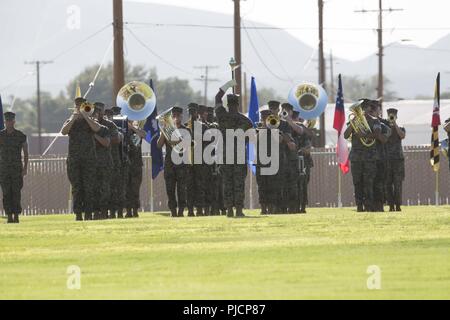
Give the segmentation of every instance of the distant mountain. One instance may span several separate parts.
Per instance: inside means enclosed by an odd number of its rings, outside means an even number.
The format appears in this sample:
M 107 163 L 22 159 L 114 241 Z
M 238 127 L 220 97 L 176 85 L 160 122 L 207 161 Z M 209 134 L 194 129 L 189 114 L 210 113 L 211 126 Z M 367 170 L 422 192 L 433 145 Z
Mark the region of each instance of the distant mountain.
M 78 45 L 83 40 L 112 21 L 112 0 L 34 0 L 2 0 L 0 4 L 0 21 L 2 28 L 0 35 L 0 87 L 1 95 L 15 93 L 20 96 L 29 96 L 35 92 L 35 76 L 29 76 L 6 89 L 1 90 L 8 84 L 25 75 L 33 66 L 23 64 L 25 60 L 47 60 L 55 58 L 53 63 L 42 68 L 41 79 L 41 89 L 56 93 L 64 89 L 69 80 L 85 67 L 100 62 L 112 38 L 112 26 Z M 194 79 L 200 78 L 201 71 L 192 67 L 206 64 L 220 67 L 210 71 L 210 77 L 225 81 L 230 75 L 228 62 L 233 53 L 233 30 L 229 28 L 184 27 L 164 26 L 164 24 L 184 24 L 232 26 L 233 16 L 191 9 L 146 3 L 124 2 L 125 40 L 125 58 L 133 64 L 144 64 L 149 67 L 156 67 L 160 77 L 176 76 L 189 79 L 192 86 L 198 90 L 203 90 L 203 83 Z M 269 87 L 275 89 L 282 96 L 286 95 L 293 82 L 317 80 L 316 62 L 307 63 L 315 50 L 283 30 L 253 30 L 242 31 L 244 71 L 255 76 L 259 87 Z M 385 74 L 393 82 L 392 88 L 402 98 L 412 98 L 418 95 L 432 95 L 435 72 L 449 70 L 448 53 L 439 50 L 450 50 L 450 35 L 433 44 L 428 50 L 398 44 L 385 48 Z M 335 74 L 368 76 L 377 73 L 377 56 L 373 55 L 355 63 L 341 58 L 335 68 Z M 68 10 L 74 2 L 79 9 L 81 21 L 80 29 L 70 30 L 67 26 L 67 21 L 70 17 Z M 209 91 L 211 97 L 219 83 L 212 82 Z M 128 30 L 132 30 L 133 34 L 149 48 L 144 47 Z M 263 24 L 246 22 L 247 25 L 264 26 Z M 255 53 L 255 48 L 266 66 L 260 61 Z M 113 59 L 111 50 L 107 62 Z M 148 25 L 155 22 L 162 26 Z M 443 73 L 443 83 L 446 77 Z

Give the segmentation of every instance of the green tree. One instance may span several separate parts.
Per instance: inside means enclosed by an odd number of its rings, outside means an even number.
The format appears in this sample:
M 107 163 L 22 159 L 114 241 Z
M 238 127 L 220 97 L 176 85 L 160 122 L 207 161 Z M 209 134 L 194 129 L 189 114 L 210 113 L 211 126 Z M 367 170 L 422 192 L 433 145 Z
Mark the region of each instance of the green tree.
M 343 85 L 344 95 L 345 99 L 353 101 L 357 100 L 361 98 L 370 98 L 374 99 L 378 98 L 377 95 L 378 77 L 375 75 L 368 78 L 362 79 L 357 76 L 347 76 L 343 77 Z M 383 100 L 386 101 L 392 100 L 396 100 L 396 93 L 390 89 L 391 81 L 385 77 L 384 80 L 384 95 Z

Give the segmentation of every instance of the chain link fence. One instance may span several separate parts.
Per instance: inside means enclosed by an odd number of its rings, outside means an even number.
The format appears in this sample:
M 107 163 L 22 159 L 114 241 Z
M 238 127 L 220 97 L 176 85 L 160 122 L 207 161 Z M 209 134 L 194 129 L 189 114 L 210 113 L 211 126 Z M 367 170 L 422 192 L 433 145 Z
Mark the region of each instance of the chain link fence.
M 63 214 L 71 212 L 70 184 L 67 177 L 66 168 L 66 158 L 62 156 L 30 159 L 28 175 L 24 178 L 24 187 L 22 191 L 22 205 L 25 215 L 50 214 Z M 449 168 L 448 161 L 445 157 L 441 156 L 441 169 L 437 175 L 433 172 L 429 160 L 429 147 L 404 147 L 406 176 L 403 186 L 403 205 L 434 205 L 436 197 L 435 191 L 437 178 L 439 189 L 439 204 L 448 204 L 449 186 Z M 338 191 L 341 190 L 341 200 L 343 206 L 354 206 L 353 188 L 351 173 L 341 176 L 341 185 L 339 189 L 339 172 L 336 160 L 335 149 L 315 149 L 312 155 L 314 161 L 309 188 L 309 202 L 311 207 L 338 207 Z M 141 205 L 143 211 L 168 211 L 164 178 L 161 172 L 155 180 L 151 180 L 151 156 L 144 156 L 144 175 L 141 190 Z M 256 179 L 249 170 L 246 183 L 246 208 L 259 208 Z M 3 209 L 0 203 L 0 213 L 4 215 Z

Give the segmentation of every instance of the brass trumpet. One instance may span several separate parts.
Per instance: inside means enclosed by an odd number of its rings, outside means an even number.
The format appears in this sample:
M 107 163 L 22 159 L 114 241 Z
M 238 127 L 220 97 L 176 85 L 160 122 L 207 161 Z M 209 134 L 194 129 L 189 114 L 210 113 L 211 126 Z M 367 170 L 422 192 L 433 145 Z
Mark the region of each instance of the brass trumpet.
M 94 105 L 92 103 L 85 101 L 87 102 L 83 102 L 80 107 L 80 112 L 87 114 L 88 116 L 92 116 L 92 115 L 94 111 Z
M 268 129 L 278 129 L 279 126 L 281 121 L 280 120 L 280 116 L 271 114 L 271 115 L 268 116 L 266 120 L 266 125 Z
M 366 135 L 372 133 L 372 132 L 366 118 L 361 105 L 362 101 L 351 106 L 350 109 L 349 121 L 355 132 L 361 135 Z M 359 139 L 363 145 L 367 147 L 370 147 L 374 145 L 376 141 L 374 138 L 367 138 L 363 137 Z

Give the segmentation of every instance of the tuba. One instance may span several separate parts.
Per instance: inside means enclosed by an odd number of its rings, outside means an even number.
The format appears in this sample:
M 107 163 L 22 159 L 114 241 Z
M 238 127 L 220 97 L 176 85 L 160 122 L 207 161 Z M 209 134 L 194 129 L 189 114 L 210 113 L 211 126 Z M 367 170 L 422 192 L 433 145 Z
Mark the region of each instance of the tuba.
M 117 106 L 121 108 L 121 114 L 127 118 L 132 121 L 142 121 L 146 119 L 154 110 L 156 105 L 156 97 L 151 87 L 146 84 L 142 82 L 136 81 L 132 81 L 123 86 L 119 91 L 116 98 L 116 102 Z
M 362 100 L 360 102 L 353 104 L 350 109 L 349 121 L 355 132 L 359 134 L 364 135 L 372 133 L 372 132 L 362 109 Z M 363 145 L 367 147 L 370 147 L 374 145 L 376 141 L 374 138 L 367 138 L 363 137 L 359 139 Z
M 162 133 L 170 145 L 176 152 L 180 153 L 184 151 L 181 143 L 183 139 L 182 135 L 178 130 L 174 123 L 172 118 L 170 109 L 155 117 L 158 121 L 158 125 Z M 171 140 L 175 137 L 175 141 Z
M 322 86 L 310 83 L 302 83 L 295 86 L 291 89 L 289 93 L 288 98 L 289 103 L 293 105 L 295 110 L 299 111 L 299 117 L 308 120 L 318 118 L 324 111 L 327 105 L 328 99 L 327 93 L 325 91 Z

